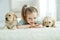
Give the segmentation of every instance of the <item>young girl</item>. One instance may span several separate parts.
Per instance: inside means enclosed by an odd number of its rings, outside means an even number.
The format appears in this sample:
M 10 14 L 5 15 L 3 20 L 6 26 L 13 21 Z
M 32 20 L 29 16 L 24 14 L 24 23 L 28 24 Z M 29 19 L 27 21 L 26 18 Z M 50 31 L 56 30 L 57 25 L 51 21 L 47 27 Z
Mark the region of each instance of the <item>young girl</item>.
M 39 21 L 37 20 L 38 12 L 36 8 L 28 5 L 24 5 L 22 9 L 22 14 L 21 12 L 22 18 L 20 22 L 19 20 L 18 26 L 19 24 L 18 28 L 37 28 L 42 27 L 40 23 L 40 19 Z

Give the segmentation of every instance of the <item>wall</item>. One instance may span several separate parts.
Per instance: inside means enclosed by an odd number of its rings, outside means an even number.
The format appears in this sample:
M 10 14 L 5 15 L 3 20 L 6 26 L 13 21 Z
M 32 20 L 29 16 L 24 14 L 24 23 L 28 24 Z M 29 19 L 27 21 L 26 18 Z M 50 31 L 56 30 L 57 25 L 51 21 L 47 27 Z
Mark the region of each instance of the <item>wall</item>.
M 5 15 L 8 10 L 9 12 L 9 0 L 0 0 L 0 27 L 4 26 L 5 24 Z
M 21 10 L 24 4 L 30 5 L 35 7 L 39 10 L 40 1 L 38 0 L 11 0 L 11 9 L 9 10 L 16 12 L 14 13 L 18 14 L 18 17 L 20 17 Z
M 57 6 L 57 21 L 60 21 L 60 0 L 56 0 Z

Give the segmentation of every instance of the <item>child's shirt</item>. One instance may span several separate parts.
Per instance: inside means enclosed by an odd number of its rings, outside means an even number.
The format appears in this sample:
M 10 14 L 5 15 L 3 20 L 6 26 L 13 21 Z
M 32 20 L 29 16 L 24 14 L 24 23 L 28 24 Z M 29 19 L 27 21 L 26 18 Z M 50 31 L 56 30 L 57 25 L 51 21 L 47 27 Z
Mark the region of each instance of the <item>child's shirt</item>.
M 22 19 L 21 19 L 18 24 L 19 25 L 25 25 L 29 23 L 26 22 Z M 41 24 L 41 21 L 39 20 L 36 21 L 37 24 Z

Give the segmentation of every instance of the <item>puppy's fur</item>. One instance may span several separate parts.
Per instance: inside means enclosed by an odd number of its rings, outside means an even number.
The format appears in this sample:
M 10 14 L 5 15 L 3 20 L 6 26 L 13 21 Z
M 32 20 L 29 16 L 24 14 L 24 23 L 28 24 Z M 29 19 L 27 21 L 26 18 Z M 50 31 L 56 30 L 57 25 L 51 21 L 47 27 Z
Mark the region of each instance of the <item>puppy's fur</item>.
M 5 19 L 6 27 L 4 28 L 11 29 L 16 29 L 17 21 L 17 16 L 12 12 L 8 12 L 5 17 Z
M 55 27 L 55 20 L 52 18 L 47 16 L 47 17 L 44 18 L 43 21 L 42 25 L 46 27 Z

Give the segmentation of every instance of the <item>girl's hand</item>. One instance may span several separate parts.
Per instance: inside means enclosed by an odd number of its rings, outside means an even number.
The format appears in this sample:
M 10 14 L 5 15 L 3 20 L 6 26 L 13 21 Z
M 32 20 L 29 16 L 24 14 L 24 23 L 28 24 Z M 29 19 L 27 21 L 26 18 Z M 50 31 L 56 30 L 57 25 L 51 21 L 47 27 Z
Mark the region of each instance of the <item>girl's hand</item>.
M 31 24 L 31 28 L 41 28 L 43 26 L 40 24 L 33 23 L 35 24 Z
M 42 24 L 36 24 L 36 26 L 34 27 L 38 28 L 42 28 L 43 27 Z

